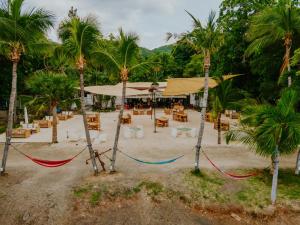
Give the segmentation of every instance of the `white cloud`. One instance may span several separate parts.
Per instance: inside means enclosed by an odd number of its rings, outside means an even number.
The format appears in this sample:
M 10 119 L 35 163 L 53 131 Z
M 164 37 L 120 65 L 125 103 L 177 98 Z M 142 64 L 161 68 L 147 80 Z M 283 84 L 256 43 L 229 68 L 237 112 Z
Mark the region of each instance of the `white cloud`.
M 73 6 L 78 9 L 78 13 L 81 17 L 90 14 L 96 15 L 100 22 L 102 32 L 106 35 L 110 33 L 116 33 L 119 27 L 123 27 L 125 31 L 134 31 L 140 35 L 141 45 L 149 48 L 153 48 L 165 44 L 165 36 L 166 32 L 180 32 L 185 31 L 191 28 L 191 22 L 184 10 L 187 9 L 202 20 L 205 20 L 209 13 L 210 9 L 217 10 L 221 0 L 41 0 L 27 0 L 26 7 L 42 7 L 54 13 L 57 21 L 55 29 L 57 28 L 59 21 L 66 17 L 71 6 Z M 57 40 L 56 30 L 52 30 L 49 34 L 50 39 Z

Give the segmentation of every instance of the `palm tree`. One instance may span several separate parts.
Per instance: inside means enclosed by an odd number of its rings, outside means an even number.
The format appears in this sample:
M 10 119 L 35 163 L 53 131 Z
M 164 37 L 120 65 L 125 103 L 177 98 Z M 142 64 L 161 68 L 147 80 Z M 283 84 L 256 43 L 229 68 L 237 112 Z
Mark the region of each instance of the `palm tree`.
M 58 143 L 57 134 L 57 108 L 58 104 L 71 99 L 74 95 L 77 87 L 77 82 L 69 78 L 64 74 L 55 73 L 51 72 L 45 72 L 41 71 L 36 73 L 27 80 L 26 84 L 28 89 L 34 94 L 36 94 L 36 98 L 32 101 L 33 105 L 37 99 L 42 101 L 44 105 L 51 105 L 52 112 L 53 118 L 52 139 L 52 143 Z
M 84 92 L 84 70 L 86 67 L 86 63 L 90 60 L 90 56 L 96 42 L 101 38 L 101 34 L 98 28 L 98 25 L 96 19 L 90 16 L 86 18 L 82 19 L 78 17 L 75 12 L 75 14 L 70 14 L 71 16 L 67 19 L 62 22 L 59 27 L 59 36 L 63 43 L 63 47 L 65 50 L 73 60 L 79 72 L 80 76 L 81 107 L 86 136 L 87 144 L 90 154 L 95 175 L 99 174 L 97 166 L 95 159 L 95 153 L 92 146 L 90 135 L 88 128 L 86 113 L 85 105 Z
M 290 154 L 296 150 L 300 142 L 300 113 L 295 111 L 296 105 L 299 101 L 299 100 L 296 90 L 289 89 L 284 91 L 276 106 L 266 105 L 262 105 L 250 106 L 245 109 L 240 125 L 237 129 L 229 131 L 226 136 L 227 142 L 232 141 L 239 141 L 249 146 L 256 151 L 256 153 L 266 157 L 271 156 L 273 162 L 274 168 L 272 184 L 271 199 L 273 205 L 276 200 L 277 185 L 279 165 L 279 154 Z
M 223 77 L 215 77 L 214 79 L 217 81 L 218 85 L 213 89 L 212 89 L 210 93 L 212 105 L 212 111 L 213 117 L 217 120 L 218 138 L 218 144 L 221 144 L 221 116 L 225 109 L 233 109 L 237 107 L 238 105 L 238 100 L 242 99 L 242 94 L 240 90 L 233 88 L 232 82 L 233 81 L 229 80 L 224 81 Z
M 12 61 L 12 81 L 10 99 L 9 103 L 8 118 L 6 136 L 6 141 L 2 161 L 1 173 L 5 172 L 6 163 L 11 140 L 15 103 L 17 92 L 17 68 L 22 54 L 32 51 L 37 52 L 41 50 L 40 46 L 36 47 L 39 42 L 45 37 L 45 33 L 49 28 L 53 26 L 53 15 L 49 12 L 42 9 L 38 9 L 34 8 L 27 11 L 23 11 L 24 0 L 12 0 L 8 1 L 1 1 L 0 8 L 0 51 Z
M 148 63 L 146 62 L 139 63 L 137 58 L 139 51 L 139 47 L 137 43 L 139 39 L 137 35 L 132 33 L 126 34 L 120 28 L 119 36 L 113 45 L 109 45 L 101 43 L 99 44 L 98 49 L 95 50 L 94 54 L 98 61 L 110 72 L 119 74 L 123 85 L 122 88 L 122 98 L 121 109 L 119 113 L 118 122 L 115 137 L 112 156 L 110 172 L 115 172 L 115 168 L 116 156 L 118 148 L 118 144 L 120 132 L 121 122 L 124 110 L 124 106 L 126 94 L 126 84 L 128 80 L 128 77 L 133 71 L 147 67 Z
M 290 57 L 293 39 L 295 36 L 300 34 L 300 11 L 297 5 L 297 1 L 289 0 L 278 0 L 276 4 L 272 7 L 267 7 L 263 10 L 255 15 L 252 20 L 248 32 L 246 36 L 251 43 L 246 51 L 246 55 L 250 55 L 259 51 L 263 48 L 271 45 L 279 41 L 283 41 L 285 48 L 284 62 L 283 62 L 280 73 L 283 73 L 287 69 L 290 73 Z M 291 86 L 291 76 L 288 76 L 288 86 Z
M 200 20 L 195 18 L 191 13 L 187 12 L 192 19 L 194 23 L 194 28 L 192 32 L 186 33 L 179 35 L 173 35 L 181 38 L 180 41 L 186 43 L 191 46 L 195 51 L 196 49 L 197 54 L 202 54 L 204 57 L 204 67 L 205 75 L 204 90 L 202 107 L 201 114 L 201 119 L 200 126 L 196 148 L 195 163 L 195 172 L 199 172 L 200 170 L 199 164 L 200 152 L 202 145 L 203 133 L 204 135 L 205 116 L 207 107 L 208 95 L 208 88 L 209 90 L 208 84 L 211 56 L 211 54 L 215 53 L 216 51 L 222 43 L 222 35 L 217 26 L 216 15 L 215 11 L 211 11 L 209 15 L 208 20 L 206 26 L 202 26 Z M 173 34 L 168 33 L 168 40 L 172 35 Z

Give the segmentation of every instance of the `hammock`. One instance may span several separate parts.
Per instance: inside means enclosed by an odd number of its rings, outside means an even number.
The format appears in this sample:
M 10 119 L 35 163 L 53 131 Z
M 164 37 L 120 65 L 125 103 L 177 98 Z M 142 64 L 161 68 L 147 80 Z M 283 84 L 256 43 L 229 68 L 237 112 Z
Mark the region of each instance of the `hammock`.
M 82 153 L 87 147 L 86 147 L 77 154 L 71 158 L 64 160 L 45 160 L 32 157 L 20 151 L 15 147 L 12 145 L 11 145 L 15 150 L 29 159 L 35 163 L 44 167 L 53 168 L 62 166 L 70 162 Z
M 218 167 L 215 163 L 214 164 L 202 149 L 202 151 L 205 157 L 211 164 L 214 168 L 222 174 L 232 179 L 240 180 L 249 178 L 255 176 L 257 176 L 257 173 L 255 173 L 244 175 L 237 175 L 224 171 Z
M 140 163 L 147 164 L 156 165 L 160 165 L 172 163 L 183 157 L 184 155 L 177 157 L 173 159 L 161 161 L 152 162 L 148 161 L 146 161 L 139 159 L 133 157 L 119 150 L 122 154 L 135 161 Z

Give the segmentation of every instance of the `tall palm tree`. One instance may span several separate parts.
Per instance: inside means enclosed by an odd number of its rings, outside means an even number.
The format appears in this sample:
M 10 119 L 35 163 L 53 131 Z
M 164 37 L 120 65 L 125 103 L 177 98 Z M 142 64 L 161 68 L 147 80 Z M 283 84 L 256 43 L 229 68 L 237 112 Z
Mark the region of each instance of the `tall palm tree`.
M 283 73 L 287 69 L 290 73 L 290 62 L 292 43 L 295 36 L 300 34 L 300 10 L 297 6 L 297 1 L 289 0 L 278 0 L 276 4 L 271 7 L 267 7 L 263 10 L 255 15 L 252 20 L 248 31 L 246 37 L 251 43 L 246 51 L 246 55 L 250 55 L 259 51 L 263 48 L 271 45 L 279 41 L 283 41 L 285 47 L 285 51 L 284 60 L 281 69 L 280 73 Z M 291 86 L 291 76 L 288 76 L 288 86 Z
M 202 54 L 204 57 L 204 69 L 205 73 L 204 92 L 202 102 L 201 119 L 199 132 L 196 146 L 195 165 L 195 172 L 199 172 L 200 170 L 199 164 L 200 152 L 202 145 L 202 141 L 204 132 L 205 120 L 205 116 L 207 107 L 208 95 L 208 89 L 209 91 L 208 83 L 211 58 L 211 54 L 215 53 L 216 51 L 222 43 L 222 35 L 220 31 L 217 26 L 216 13 L 212 10 L 209 15 L 208 20 L 206 26 L 202 25 L 199 19 L 195 18 L 191 13 L 187 12 L 192 19 L 194 24 L 194 28 L 193 31 L 179 35 L 173 35 L 176 39 L 176 36 L 180 38 L 180 41 L 189 44 L 195 51 L 196 49 L 197 54 Z M 168 33 L 168 40 L 173 34 Z
M 58 143 L 57 132 L 57 108 L 58 104 L 68 100 L 72 99 L 75 93 L 77 85 L 77 82 L 69 78 L 64 74 L 49 72 L 40 71 L 36 73 L 27 80 L 26 84 L 27 88 L 32 92 L 30 93 L 36 94 L 36 98 L 32 101 L 33 105 L 36 101 L 34 100 L 42 100 L 42 104 L 51 106 L 53 118 L 52 139 L 52 143 Z
M 11 140 L 15 103 L 17 92 L 17 68 L 22 54 L 32 51 L 38 52 L 41 48 L 36 46 L 45 37 L 45 33 L 53 24 L 54 17 L 51 13 L 42 9 L 35 8 L 25 11 L 23 9 L 25 0 L 12 0 L 8 1 L 1 1 L 0 6 L 0 49 L 1 53 L 8 57 L 12 63 L 12 81 L 10 99 L 9 103 L 8 118 L 6 136 L 6 141 L 2 160 L 1 173 L 5 172 L 6 163 Z
M 232 130 L 227 133 L 227 141 L 239 141 L 249 146 L 257 152 L 255 153 L 265 156 L 271 156 L 274 166 L 273 178 L 272 183 L 271 200 L 274 205 L 276 198 L 279 163 L 279 154 L 289 154 L 297 150 L 300 140 L 300 113 L 296 112 L 296 104 L 300 101 L 296 91 L 291 89 L 289 89 L 284 91 L 276 106 L 266 105 L 262 105 L 250 106 L 244 110 L 240 125 L 237 129 Z
M 236 108 L 239 104 L 238 100 L 239 101 L 242 97 L 242 94 L 240 90 L 233 88 L 232 82 L 233 81 L 229 80 L 224 81 L 223 77 L 215 77 L 214 79 L 216 80 L 218 84 L 215 88 L 211 90 L 210 94 L 212 106 L 212 110 L 213 116 L 217 121 L 218 137 L 218 144 L 221 144 L 221 116 L 225 109 L 232 109 Z
M 128 76 L 134 71 L 140 69 L 144 69 L 148 66 L 148 62 L 139 63 L 137 59 L 139 51 L 139 47 L 137 43 L 139 39 L 137 35 L 133 33 L 124 33 L 120 28 L 119 35 L 114 44 L 110 46 L 106 44 L 100 43 L 94 54 L 96 58 L 107 70 L 111 72 L 119 75 L 122 82 L 122 98 L 121 109 L 119 113 L 118 122 L 115 137 L 112 156 L 110 172 L 115 172 L 115 165 L 119 138 L 121 125 L 121 121 L 123 114 L 124 110 L 124 106 L 126 94 L 126 84 L 128 80 Z
M 97 166 L 95 159 L 95 153 L 92 146 L 90 135 L 88 128 L 86 112 L 85 106 L 84 91 L 84 70 L 88 61 L 90 60 L 90 55 L 94 48 L 95 43 L 101 38 L 101 34 L 98 28 L 98 25 L 96 19 L 90 16 L 86 18 L 79 18 L 76 14 L 70 14 L 71 16 L 67 19 L 62 22 L 59 27 L 59 36 L 63 43 L 63 47 L 65 50 L 73 60 L 79 72 L 80 76 L 81 107 L 82 112 L 87 144 L 90 154 L 95 175 L 99 174 Z

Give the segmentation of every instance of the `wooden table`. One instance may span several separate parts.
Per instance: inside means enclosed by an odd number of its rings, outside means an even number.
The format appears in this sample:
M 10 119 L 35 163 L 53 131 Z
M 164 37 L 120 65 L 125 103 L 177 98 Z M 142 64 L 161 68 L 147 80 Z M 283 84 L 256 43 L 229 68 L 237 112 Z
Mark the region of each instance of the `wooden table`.
M 173 120 L 181 122 L 188 122 L 188 117 L 186 113 L 173 113 Z
M 161 118 L 157 118 L 156 121 L 156 125 L 159 127 L 168 127 L 169 125 L 169 119 L 165 117 L 159 117 Z
M 129 114 L 125 115 L 123 115 L 121 122 L 123 124 L 131 124 L 131 115 Z

